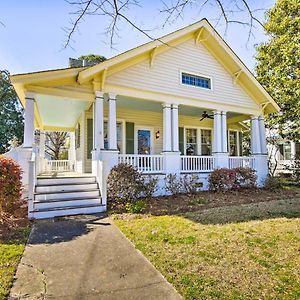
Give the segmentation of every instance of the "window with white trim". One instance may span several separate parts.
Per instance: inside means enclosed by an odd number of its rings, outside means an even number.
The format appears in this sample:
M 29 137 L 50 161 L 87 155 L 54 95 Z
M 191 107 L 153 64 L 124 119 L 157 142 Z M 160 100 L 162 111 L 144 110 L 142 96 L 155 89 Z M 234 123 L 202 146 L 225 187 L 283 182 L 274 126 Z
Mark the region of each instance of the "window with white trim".
M 117 147 L 120 152 L 121 154 L 122 152 L 122 122 L 117 122 Z M 106 121 L 104 121 L 104 149 L 108 149 L 108 122 Z
M 211 89 L 211 79 L 206 77 L 196 75 L 182 72 L 181 75 L 181 82 L 182 84 L 194 86 L 207 89 Z
M 197 155 L 197 129 L 190 128 L 186 128 L 185 134 L 186 138 L 186 155 Z
M 229 141 L 228 145 L 229 149 L 229 155 L 232 156 L 238 156 L 238 132 L 236 131 L 229 131 Z
M 201 129 L 201 155 L 211 155 L 212 151 L 212 131 L 210 130 Z

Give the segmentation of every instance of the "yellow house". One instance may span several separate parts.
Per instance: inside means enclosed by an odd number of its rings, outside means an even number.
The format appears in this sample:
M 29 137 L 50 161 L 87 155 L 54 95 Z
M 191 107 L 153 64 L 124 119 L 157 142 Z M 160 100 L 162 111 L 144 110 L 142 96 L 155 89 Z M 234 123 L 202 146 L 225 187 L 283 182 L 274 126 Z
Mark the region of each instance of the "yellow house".
M 112 166 L 124 162 L 134 165 L 142 174 L 155 174 L 162 178 L 166 174 L 173 173 L 179 175 L 193 173 L 198 174 L 204 189 L 207 189 L 207 176 L 213 169 L 225 167 L 230 168 L 241 166 L 254 168 L 257 172 L 258 184 L 262 185 L 268 173 L 264 115 L 279 111 L 279 107 L 258 82 L 253 75 L 209 23 L 205 18 L 198 22 L 153 41 L 116 56 L 94 66 L 43 71 L 26 74 L 12 75 L 11 80 L 25 109 L 25 120 L 24 143 L 17 156 L 24 170 L 24 183 L 28 188 L 30 217 L 39 218 L 61 215 L 98 212 L 106 210 L 106 179 Z M 65 131 L 70 132 L 71 153 L 68 161 L 48 161 L 44 158 L 43 141 L 35 152 L 34 133 L 35 129 L 39 129 L 43 138 L 43 131 Z M 251 119 L 251 156 L 245 157 L 242 150 L 242 133 L 245 128 L 243 121 Z M 60 176 L 55 179 L 46 176 L 53 171 L 58 171 L 60 175 L 65 175 L 65 171 L 73 171 L 67 176 Z M 159 184 L 161 194 L 165 194 L 163 179 Z

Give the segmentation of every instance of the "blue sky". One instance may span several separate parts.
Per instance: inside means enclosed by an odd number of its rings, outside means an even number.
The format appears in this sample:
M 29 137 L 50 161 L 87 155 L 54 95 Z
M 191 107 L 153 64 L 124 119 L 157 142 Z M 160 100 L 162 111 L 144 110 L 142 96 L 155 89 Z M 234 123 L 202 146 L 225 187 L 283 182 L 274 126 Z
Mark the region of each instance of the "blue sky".
M 109 19 L 99 16 L 90 16 L 80 26 L 80 31 L 75 34 L 72 48 L 63 49 L 62 45 L 66 37 L 62 27 L 69 27 L 70 13 L 76 9 L 63 0 L 11 0 L 1 2 L 0 19 L 6 26 L 0 26 L 0 69 L 7 69 L 13 74 L 48 69 L 63 68 L 68 66 L 68 58 L 92 53 L 104 55 L 108 58 L 150 40 L 145 36 L 131 28 L 129 24 L 121 22 L 113 50 L 104 31 L 109 23 Z M 149 33 L 154 37 L 158 37 L 195 22 L 205 17 L 214 25 L 218 12 L 217 8 L 213 6 L 208 6 L 200 12 L 193 9 L 187 10 L 183 18 L 178 20 L 162 29 L 160 26 L 164 20 L 164 16 L 158 12 L 163 3 L 159 0 L 150 1 L 140 0 L 141 7 L 135 7 L 126 12 L 137 24 L 144 28 L 154 29 Z M 261 28 L 254 31 L 255 36 L 247 44 L 248 30 L 236 24 L 230 26 L 226 36 L 224 36 L 224 25 L 219 23 L 217 30 L 250 69 L 254 70 L 255 60 L 255 44 L 260 43 L 266 39 Z M 276 0 L 248 0 L 253 8 L 270 8 Z

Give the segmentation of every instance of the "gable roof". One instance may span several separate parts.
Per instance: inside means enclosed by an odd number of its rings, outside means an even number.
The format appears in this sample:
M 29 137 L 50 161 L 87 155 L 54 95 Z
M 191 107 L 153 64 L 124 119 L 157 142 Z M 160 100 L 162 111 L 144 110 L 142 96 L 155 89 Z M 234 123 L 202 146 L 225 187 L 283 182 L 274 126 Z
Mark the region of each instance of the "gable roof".
M 44 80 L 49 76 L 51 79 L 57 77 L 72 76 L 77 83 L 82 84 L 93 82 L 100 82 L 100 88 L 104 86 L 101 84 L 105 79 L 105 77 L 109 76 L 148 58 L 152 62 L 157 54 L 161 53 L 189 39 L 193 38 L 196 43 L 202 43 L 210 52 L 224 67 L 231 75 L 236 83 L 240 84 L 248 93 L 263 109 L 267 113 L 278 112 L 280 109 L 278 105 L 260 84 L 255 77 L 240 59 L 206 19 L 202 20 L 193 24 L 166 35 L 160 38 L 139 46 L 111 58 L 94 66 L 82 68 L 76 68 L 68 70 L 59 70 L 43 72 L 37 72 L 28 74 L 11 76 L 14 84 L 24 83 L 25 84 L 31 80 L 37 81 Z

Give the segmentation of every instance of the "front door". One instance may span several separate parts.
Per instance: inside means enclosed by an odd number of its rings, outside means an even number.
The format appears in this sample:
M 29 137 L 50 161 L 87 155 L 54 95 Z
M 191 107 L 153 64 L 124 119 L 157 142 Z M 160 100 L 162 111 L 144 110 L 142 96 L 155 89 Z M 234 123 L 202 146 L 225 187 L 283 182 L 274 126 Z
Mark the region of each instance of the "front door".
M 149 129 L 138 129 L 137 132 L 137 153 L 146 155 L 151 153 L 151 130 Z

